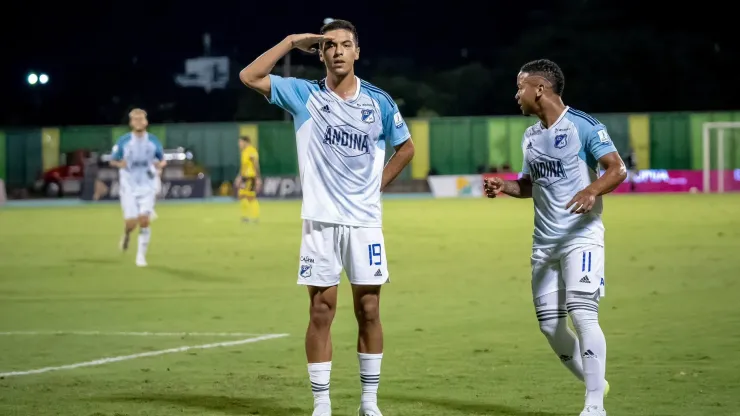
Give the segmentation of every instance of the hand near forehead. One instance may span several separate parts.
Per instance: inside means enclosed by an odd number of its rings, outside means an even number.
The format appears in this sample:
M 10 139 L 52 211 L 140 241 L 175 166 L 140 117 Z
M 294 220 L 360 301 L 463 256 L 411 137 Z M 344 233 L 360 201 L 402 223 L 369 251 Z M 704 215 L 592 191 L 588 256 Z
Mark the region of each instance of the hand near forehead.
M 317 46 L 321 43 L 328 41 L 332 41 L 335 39 L 331 36 L 321 35 L 306 33 L 304 34 L 298 34 L 292 35 L 291 42 L 293 48 L 296 48 L 309 53 L 317 53 Z

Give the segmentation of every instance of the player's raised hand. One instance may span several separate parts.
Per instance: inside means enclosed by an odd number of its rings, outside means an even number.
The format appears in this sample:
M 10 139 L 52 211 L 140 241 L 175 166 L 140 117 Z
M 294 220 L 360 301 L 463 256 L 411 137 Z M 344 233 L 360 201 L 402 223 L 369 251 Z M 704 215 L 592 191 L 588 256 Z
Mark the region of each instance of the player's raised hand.
M 291 42 L 293 47 L 309 53 L 316 53 L 318 45 L 326 41 L 332 41 L 333 37 L 329 36 L 306 33 L 302 34 L 298 34 L 292 35 Z
M 484 189 L 485 193 L 488 198 L 494 198 L 503 190 L 504 184 L 504 180 L 497 177 L 492 178 L 484 179 Z
M 596 199 L 596 194 L 592 191 L 587 188 L 576 194 L 566 206 L 565 209 L 570 209 L 570 212 L 576 214 L 583 214 L 587 213 L 591 211 L 595 203 Z

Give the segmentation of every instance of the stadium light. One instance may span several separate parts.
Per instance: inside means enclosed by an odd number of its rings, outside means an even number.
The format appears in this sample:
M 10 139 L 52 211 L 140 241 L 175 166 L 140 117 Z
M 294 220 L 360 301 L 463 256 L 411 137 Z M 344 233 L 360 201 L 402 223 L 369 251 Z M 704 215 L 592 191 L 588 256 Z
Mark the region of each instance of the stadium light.
M 27 77 L 27 81 L 29 85 L 34 85 L 39 81 L 39 77 L 34 73 L 30 73 Z
M 325 18 L 323 22 L 325 25 L 333 22 L 335 19 L 328 17 L 326 18 Z
M 49 81 L 49 76 L 46 74 L 43 73 L 39 75 L 39 82 L 42 84 L 47 84 Z

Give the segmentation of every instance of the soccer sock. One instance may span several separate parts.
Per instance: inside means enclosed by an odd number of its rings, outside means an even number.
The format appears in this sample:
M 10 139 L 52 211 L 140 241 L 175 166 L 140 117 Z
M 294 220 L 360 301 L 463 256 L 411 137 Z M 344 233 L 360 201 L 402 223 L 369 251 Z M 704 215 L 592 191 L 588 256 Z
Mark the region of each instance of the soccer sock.
M 143 227 L 139 229 L 138 242 L 138 249 L 137 256 L 145 257 L 146 255 L 151 236 L 151 232 L 149 227 Z
M 258 200 L 256 198 L 250 202 L 251 212 L 251 218 L 254 219 L 258 219 L 260 215 L 260 208 Z
M 332 362 L 324 362 L 322 363 L 308 363 L 308 369 L 309 377 L 314 398 L 314 406 L 321 404 L 330 404 L 330 379 Z
M 379 386 L 381 367 L 381 365 L 383 354 L 374 354 L 358 353 L 359 364 L 360 368 L 360 376 L 362 388 L 361 401 L 363 403 L 377 403 L 377 394 Z
M 250 201 L 245 198 L 241 198 L 240 201 L 241 215 L 242 219 L 248 219 L 250 216 Z
M 579 342 L 575 334 L 568 328 L 567 315 L 565 309 L 559 310 L 538 310 L 537 314 L 541 331 L 547 339 L 551 347 L 566 368 L 572 372 L 579 380 L 584 381 L 584 376 L 581 356 Z
M 606 384 L 605 376 L 606 364 L 606 344 L 605 337 L 598 320 L 598 302 L 587 298 L 576 297 L 568 299 L 567 306 L 579 338 L 582 354 L 582 362 L 586 387 L 586 406 L 594 406 L 603 407 L 604 395 Z

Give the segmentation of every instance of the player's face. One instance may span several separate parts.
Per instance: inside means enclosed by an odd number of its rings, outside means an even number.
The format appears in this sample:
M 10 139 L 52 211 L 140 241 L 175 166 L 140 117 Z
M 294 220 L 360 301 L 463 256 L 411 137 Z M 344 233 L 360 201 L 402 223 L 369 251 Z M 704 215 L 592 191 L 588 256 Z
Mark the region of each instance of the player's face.
M 244 150 L 247 146 L 247 143 L 243 140 L 239 140 L 239 146 L 240 150 Z
M 351 72 L 355 62 L 359 57 L 359 48 L 356 43 L 352 32 L 344 29 L 337 29 L 325 33 L 325 35 L 333 37 L 334 41 L 325 43 L 321 45 L 320 59 L 325 65 L 328 71 L 336 75 L 345 75 Z
M 130 126 L 133 131 L 140 132 L 144 131 L 148 125 L 148 121 L 145 115 L 141 114 L 135 114 L 130 117 Z
M 517 91 L 515 98 L 520 106 L 521 111 L 525 115 L 530 115 L 535 113 L 537 102 L 538 94 L 536 85 L 532 83 L 528 73 L 524 73 L 520 72 L 517 77 Z

